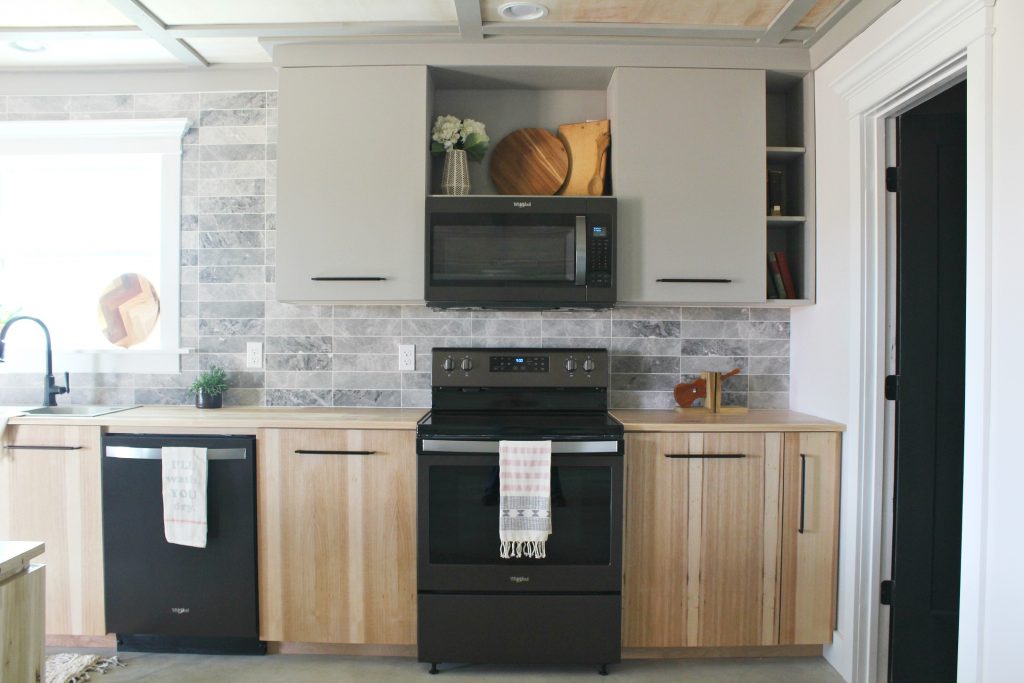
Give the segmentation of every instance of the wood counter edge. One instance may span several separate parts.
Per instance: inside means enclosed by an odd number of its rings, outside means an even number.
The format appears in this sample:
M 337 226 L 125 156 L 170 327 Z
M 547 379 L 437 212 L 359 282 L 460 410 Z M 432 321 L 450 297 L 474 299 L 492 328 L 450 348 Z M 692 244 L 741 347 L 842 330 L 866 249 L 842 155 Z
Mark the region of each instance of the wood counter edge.
M 841 432 L 847 430 L 844 424 L 789 410 L 753 410 L 742 414 L 684 413 L 674 410 L 629 410 L 613 409 L 609 412 L 623 424 L 626 432 Z
M 0 541 L 0 582 L 19 573 L 28 567 L 32 559 L 44 553 L 45 549 L 44 543 L 35 541 Z

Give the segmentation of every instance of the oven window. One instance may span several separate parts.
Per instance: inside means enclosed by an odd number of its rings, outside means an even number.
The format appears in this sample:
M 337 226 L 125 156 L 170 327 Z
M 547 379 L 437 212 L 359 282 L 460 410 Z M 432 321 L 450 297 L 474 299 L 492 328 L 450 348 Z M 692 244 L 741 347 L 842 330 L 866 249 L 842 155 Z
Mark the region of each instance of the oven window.
M 575 226 L 556 224 L 559 217 L 515 216 L 516 224 L 494 224 L 495 217 L 489 217 L 490 223 L 467 221 L 468 216 L 442 216 L 452 220 L 438 221 L 433 225 L 431 235 L 432 264 L 431 277 L 434 282 L 468 283 L 472 281 L 488 283 L 527 283 L 560 282 L 572 284 L 575 278 Z
M 429 468 L 429 560 L 431 564 L 497 564 L 606 565 L 610 563 L 612 485 L 612 470 L 608 467 L 553 467 L 551 483 L 552 503 L 552 533 L 547 542 L 545 560 L 525 559 L 504 560 L 499 557 L 499 503 L 497 466 L 437 466 Z

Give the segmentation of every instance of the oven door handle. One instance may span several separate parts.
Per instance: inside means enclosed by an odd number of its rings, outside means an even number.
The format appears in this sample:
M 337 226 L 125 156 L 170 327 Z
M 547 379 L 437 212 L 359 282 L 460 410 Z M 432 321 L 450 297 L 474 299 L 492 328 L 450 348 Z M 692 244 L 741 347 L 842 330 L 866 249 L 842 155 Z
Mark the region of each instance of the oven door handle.
M 575 219 L 575 279 L 574 284 L 577 286 L 582 286 L 586 284 L 587 257 L 586 230 L 586 216 L 581 215 L 577 215 Z
M 423 453 L 472 453 L 497 454 L 499 449 L 499 441 L 477 440 L 422 439 L 420 449 Z M 552 442 L 552 454 L 569 454 L 596 453 L 619 454 L 619 441 L 613 440 L 596 441 Z

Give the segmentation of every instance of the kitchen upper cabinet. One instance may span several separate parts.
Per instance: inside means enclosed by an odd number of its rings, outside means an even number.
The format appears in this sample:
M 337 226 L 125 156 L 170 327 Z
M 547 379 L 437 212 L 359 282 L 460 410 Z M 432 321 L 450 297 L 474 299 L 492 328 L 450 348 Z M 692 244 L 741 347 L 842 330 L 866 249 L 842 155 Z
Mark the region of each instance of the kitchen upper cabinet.
M 265 429 L 258 433 L 258 517 L 260 636 L 263 640 L 363 644 L 415 644 L 416 610 L 415 463 L 415 436 L 413 431 L 304 429 Z
M 831 433 L 800 434 L 760 433 L 627 433 L 623 605 L 623 647 L 675 647 L 760 646 L 783 644 L 818 644 L 831 642 L 836 586 L 838 435 Z
M 766 101 L 764 72 L 755 70 L 655 68 L 617 68 L 608 89 L 608 107 L 612 125 L 612 178 L 614 194 L 618 197 L 618 293 L 621 302 L 665 303 L 696 302 L 762 302 L 766 299 L 765 170 Z
M 8 425 L 3 435 L 0 448 L 0 538 L 7 540 L 42 541 L 46 551 L 36 560 L 46 565 L 45 577 L 46 633 L 52 635 L 105 636 L 100 457 L 100 427 Z
M 423 297 L 424 198 L 428 185 L 428 67 L 420 66 L 285 68 L 280 69 L 276 273 L 276 296 L 282 301 L 421 301 Z

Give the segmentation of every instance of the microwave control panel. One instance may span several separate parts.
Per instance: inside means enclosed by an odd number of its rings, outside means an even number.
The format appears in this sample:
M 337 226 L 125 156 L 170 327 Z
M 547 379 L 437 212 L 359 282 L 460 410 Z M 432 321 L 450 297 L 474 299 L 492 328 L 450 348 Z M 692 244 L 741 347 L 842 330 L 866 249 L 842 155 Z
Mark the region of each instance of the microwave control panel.
M 608 227 L 601 225 L 593 225 L 588 228 L 587 245 L 587 282 L 588 286 L 605 287 L 611 287 L 611 265 L 613 256 L 611 246 L 610 232 Z

